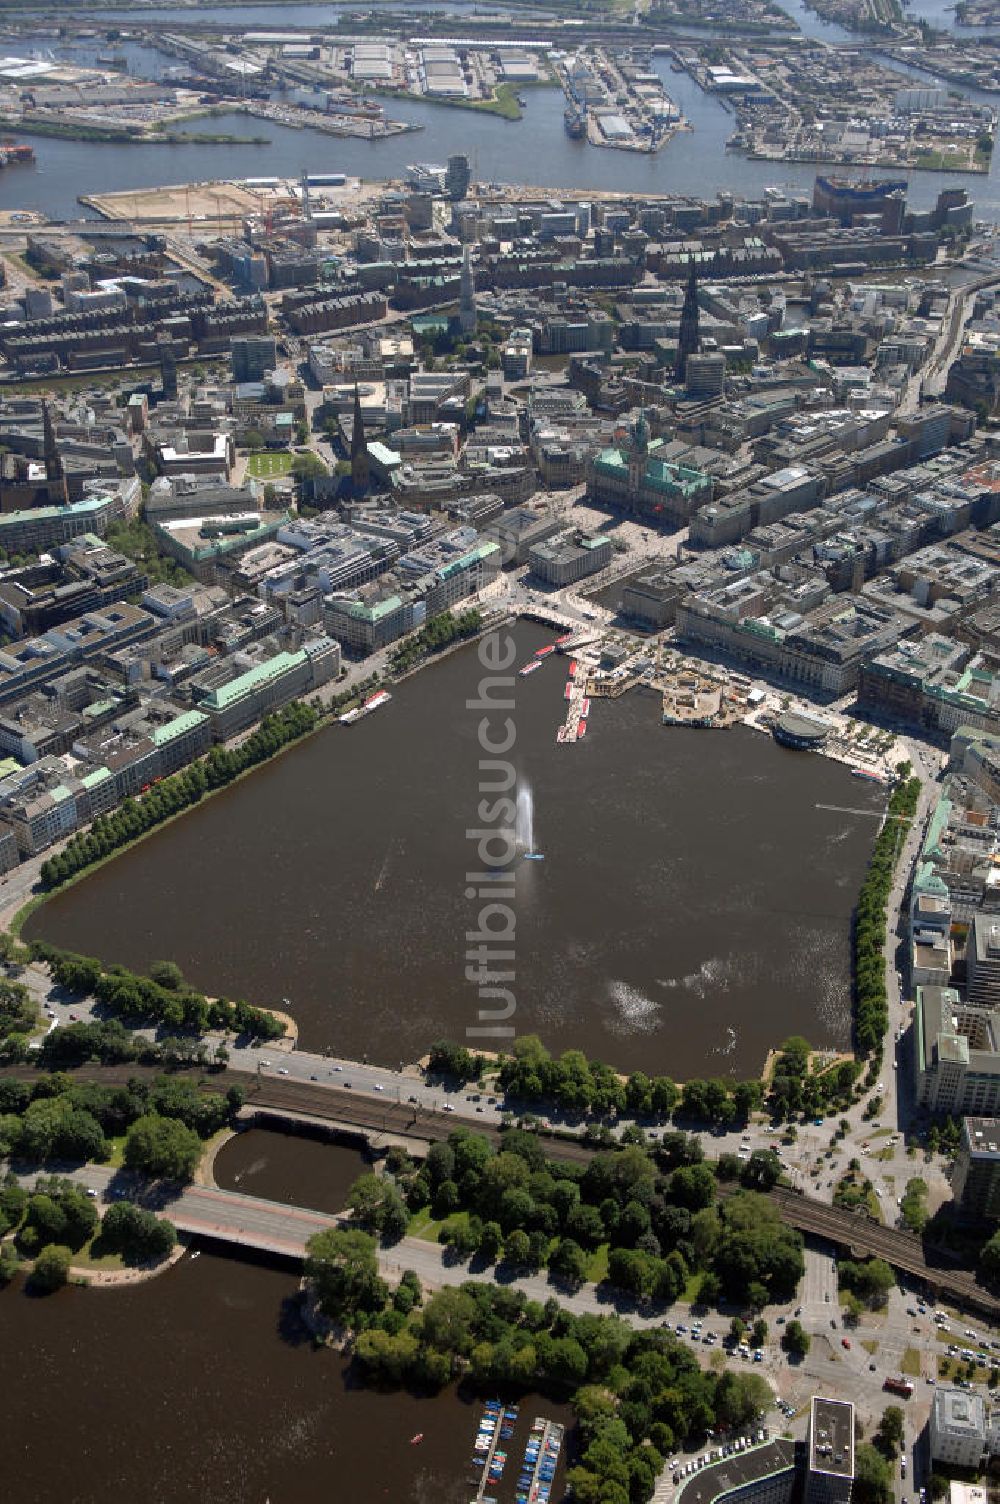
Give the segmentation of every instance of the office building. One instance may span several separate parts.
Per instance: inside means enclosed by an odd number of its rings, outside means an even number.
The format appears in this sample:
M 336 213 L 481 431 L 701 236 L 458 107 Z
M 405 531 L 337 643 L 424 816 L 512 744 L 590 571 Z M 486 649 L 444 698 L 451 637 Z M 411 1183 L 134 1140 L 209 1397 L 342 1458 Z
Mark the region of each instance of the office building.
M 968 1116 L 962 1120 L 962 1136 L 951 1181 L 955 1200 L 960 1203 L 963 1213 L 973 1218 L 991 1221 L 1000 1221 L 1000 1118 Z
M 444 187 L 449 198 L 454 201 L 462 200 L 467 197 L 471 179 L 471 170 L 469 158 L 464 154 L 455 154 L 449 157 L 444 179 Z
M 849 1402 L 814 1396 L 811 1403 L 810 1420 L 807 1441 L 808 1452 L 803 1504 L 850 1504 L 854 1472 L 854 1406 Z
M 931 1460 L 955 1467 L 978 1469 L 987 1451 L 987 1415 L 985 1402 L 981 1396 L 972 1391 L 941 1387 L 935 1389 L 929 1421 L 929 1439 Z
M 230 344 L 233 380 L 238 383 L 262 381 L 266 373 L 275 371 L 277 361 L 276 340 L 272 335 L 241 335 L 232 337 Z
M 1000 1114 L 1000 1011 L 964 1004 L 953 987 L 917 986 L 914 1031 L 916 1097 L 918 1104 L 933 1113 L 953 1115 L 973 1114 L 990 1116 Z
M 977 913 L 973 918 L 967 945 L 967 996 L 970 1003 L 991 1008 L 1000 1008 L 1000 916 Z

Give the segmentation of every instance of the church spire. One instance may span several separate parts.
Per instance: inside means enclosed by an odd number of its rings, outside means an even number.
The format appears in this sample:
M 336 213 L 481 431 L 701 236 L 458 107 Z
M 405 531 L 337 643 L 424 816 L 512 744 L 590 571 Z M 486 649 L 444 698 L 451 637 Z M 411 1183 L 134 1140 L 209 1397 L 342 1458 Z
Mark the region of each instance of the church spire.
M 675 376 L 678 381 L 684 381 L 688 356 L 697 353 L 699 348 L 699 309 L 697 293 L 697 278 L 694 256 L 688 256 L 688 278 L 680 322 Z
M 352 482 L 357 491 L 366 491 L 369 481 L 369 462 L 359 388 L 355 381 L 353 417 L 350 454 Z

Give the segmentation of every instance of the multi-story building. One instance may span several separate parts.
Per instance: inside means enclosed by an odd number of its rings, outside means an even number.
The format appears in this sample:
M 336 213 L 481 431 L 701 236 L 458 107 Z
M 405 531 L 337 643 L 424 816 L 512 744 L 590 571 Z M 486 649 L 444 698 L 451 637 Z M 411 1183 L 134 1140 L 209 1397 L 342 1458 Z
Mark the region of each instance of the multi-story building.
M 211 688 L 195 689 L 195 700 L 198 708 L 206 714 L 211 722 L 213 740 L 223 741 L 252 725 L 268 713 L 317 688 L 340 672 L 340 649 L 337 643 L 326 637 L 312 638 L 296 651 L 283 651 L 267 657 Z
M 562 536 L 537 543 L 529 550 L 528 561 L 532 573 L 547 583 L 561 587 L 573 583 L 605 568 L 610 564 L 613 556 L 613 548 L 609 538 L 583 534 L 571 531 Z
M 398 639 L 408 631 L 422 626 L 426 619 L 426 601 L 418 591 L 389 594 L 381 598 L 369 600 L 347 595 L 329 595 L 324 602 L 323 621 L 326 632 L 349 650 L 362 655 L 368 655 Z
M 929 1424 L 930 1459 L 956 1467 L 979 1469 L 987 1451 L 987 1415 L 985 1402 L 981 1396 L 972 1391 L 941 1387 L 935 1388 Z
M 233 337 L 230 343 L 233 380 L 238 383 L 262 381 L 266 372 L 274 371 L 277 362 L 276 339 L 273 335 L 260 334 L 256 335 L 241 335 Z
M 979 912 L 973 916 L 966 947 L 967 995 L 969 1003 L 993 1009 L 1000 1008 L 1000 915 Z
M 651 439 L 648 421 L 643 413 L 632 426 L 626 439 L 603 450 L 593 458 L 588 468 L 588 495 L 591 500 L 645 516 L 667 525 L 680 526 L 688 521 L 695 509 L 711 500 L 714 484 L 711 476 L 691 467 L 660 458 L 656 452 L 662 441 Z
M 791 1504 L 798 1494 L 798 1475 L 795 1443 L 781 1437 L 710 1462 L 681 1483 L 675 1494 L 678 1504 Z
M 811 1403 L 810 1420 L 807 1440 L 808 1454 L 804 1492 L 804 1504 L 850 1504 L 854 1477 L 854 1406 L 849 1402 L 814 1396 Z
M 965 1214 L 976 1219 L 1000 1221 L 1000 1118 L 968 1116 L 962 1120 L 962 1136 L 951 1181 L 953 1194 Z
M 992 1115 L 1000 1114 L 1000 1012 L 963 1003 L 953 987 L 917 986 L 914 1028 L 915 1079 L 917 1103 L 932 1113 Z

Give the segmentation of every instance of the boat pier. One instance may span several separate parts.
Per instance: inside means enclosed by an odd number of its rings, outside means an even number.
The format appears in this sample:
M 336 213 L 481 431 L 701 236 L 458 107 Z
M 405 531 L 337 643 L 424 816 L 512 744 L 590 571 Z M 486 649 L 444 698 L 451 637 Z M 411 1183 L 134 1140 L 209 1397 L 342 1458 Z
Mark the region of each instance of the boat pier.
M 588 668 L 576 660 L 572 660 L 565 693 L 567 701 L 565 721 L 557 730 L 557 740 L 560 744 L 575 742 L 585 736 L 589 711 L 588 684 Z
M 548 1504 L 551 1494 L 565 1430 L 564 1425 L 537 1416 L 533 1423 L 515 1495 L 518 1504 Z
M 503 1406 L 500 1401 L 488 1401 L 480 1421 L 472 1460 L 474 1469 L 482 1469 L 477 1480 L 474 1476 L 472 1481 L 477 1484 L 471 1504 L 497 1504 L 489 1489 L 500 1482 L 506 1462 L 506 1453 L 500 1445 L 511 1437 L 518 1412 L 517 1406 Z

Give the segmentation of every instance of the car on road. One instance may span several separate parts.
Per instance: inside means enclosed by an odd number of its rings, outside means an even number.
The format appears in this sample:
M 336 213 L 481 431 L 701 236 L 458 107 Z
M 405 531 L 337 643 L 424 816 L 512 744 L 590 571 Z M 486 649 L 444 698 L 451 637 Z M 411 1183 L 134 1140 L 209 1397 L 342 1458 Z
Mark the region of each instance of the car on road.
M 453 1112 L 456 1110 L 453 1104 L 445 1103 L 443 1106 L 443 1111 L 449 1112 Z
M 263 1067 L 270 1068 L 271 1066 L 271 1061 L 268 1059 L 262 1059 L 259 1064 Z
M 869 1362 L 869 1371 L 874 1372 L 876 1371 L 876 1364 L 873 1362 Z
M 317 1082 L 319 1079 L 318 1075 L 312 1074 L 309 1076 L 310 1081 Z
M 385 1088 L 383 1084 L 377 1082 L 373 1084 L 373 1091 L 379 1092 L 383 1092 Z
M 841 1343 L 842 1347 L 846 1349 L 851 1349 L 851 1344 L 850 1340 L 846 1337 L 841 1337 Z
M 97 1190 L 93 1188 L 86 1188 L 86 1194 L 89 1198 L 93 1199 L 97 1199 L 99 1194 Z
M 277 1073 L 286 1076 L 290 1074 L 288 1068 L 282 1067 L 278 1069 Z

